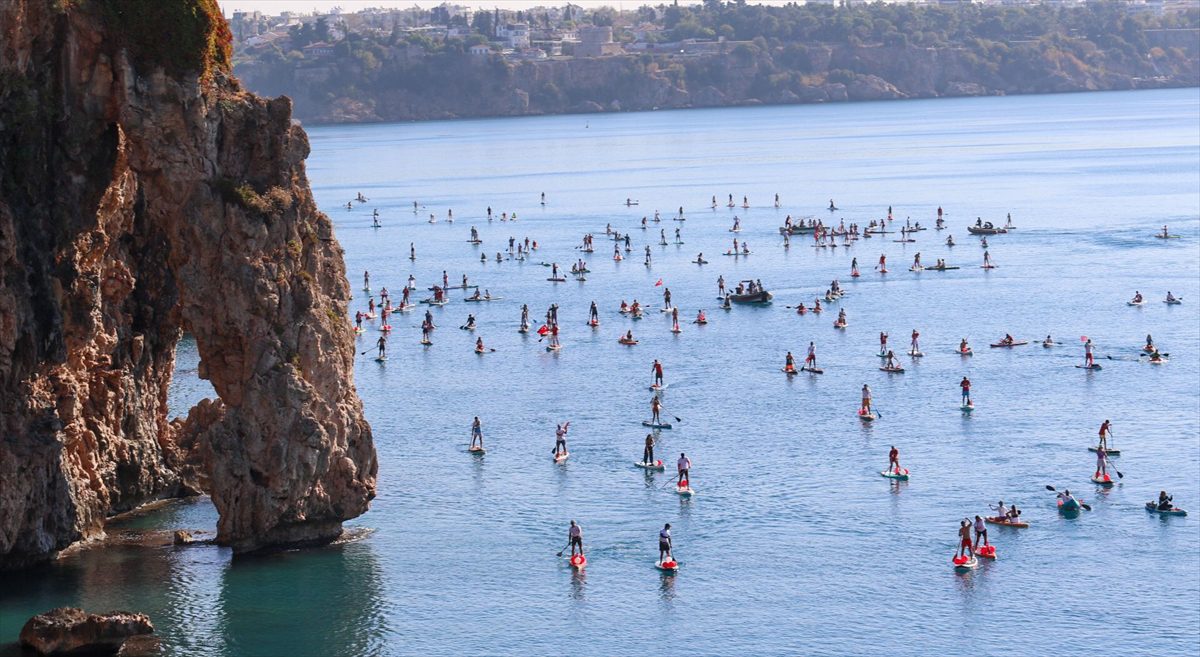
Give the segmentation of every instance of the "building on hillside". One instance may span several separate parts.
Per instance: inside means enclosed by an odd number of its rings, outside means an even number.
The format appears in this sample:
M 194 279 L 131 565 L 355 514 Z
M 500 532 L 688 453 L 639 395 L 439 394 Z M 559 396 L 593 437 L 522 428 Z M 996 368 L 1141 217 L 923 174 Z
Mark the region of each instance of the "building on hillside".
M 528 23 L 513 23 L 509 22 L 497 28 L 497 37 L 505 41 L 509 48 L 518 49 L 528 48 L 530 44 L 530 31 Z
M 469 47 L 468 50 L 469 54 L 473 56 L 488 56 L 492 54 L 492 50 L 490 46 L 486 44 L 477 44 Z
M 303 47 L 301 50 L 307 59 L 318 58 L 332 56 L 334 51 L 334 45 L 323 41 L 318 41 Z
M 624 51 L 620 44 L 613 42 L 613 35 L 611 26 L 588 26 L 579 28 L 579 42 L 575 47 L 574 52 L 576 57 L 597 57 L 601 56 L 623 54 Z

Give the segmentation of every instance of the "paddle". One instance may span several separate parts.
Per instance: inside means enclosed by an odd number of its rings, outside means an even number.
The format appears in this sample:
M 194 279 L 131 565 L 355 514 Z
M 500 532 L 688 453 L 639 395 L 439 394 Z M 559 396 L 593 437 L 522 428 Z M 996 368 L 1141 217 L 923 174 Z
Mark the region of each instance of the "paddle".
M 564 552 L 570 547 L 570 543 L 566 546 L 555 555 L 558 557 L 562 557 Z
M 1076 500 L 1082 508 L 1088 511 L 1092 510 L 1091 506 L 1081 501 Z M 1057 492 L 1055 488 L 1049 484 L 1044 487 L 1051 492 Z

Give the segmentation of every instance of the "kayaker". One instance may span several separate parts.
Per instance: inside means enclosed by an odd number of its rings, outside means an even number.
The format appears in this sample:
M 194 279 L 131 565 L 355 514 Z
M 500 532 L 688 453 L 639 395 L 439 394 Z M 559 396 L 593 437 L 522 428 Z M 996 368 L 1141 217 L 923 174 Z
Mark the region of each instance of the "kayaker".
M 967 519 L 960 520 L 960 528 L 958 532 L 960 543 L 956 557 L 965 558 L 969 556 L 972 547 L 971 534 L 971 526 Z
M 662 406 L 658 396 L 654 396 L 651 401 L 652 419 L 652 423 L 657 425 L 661 424 L 660 413 Z
M 568 532 L 569 544 L 572 558 L 576 555 L 577 549 L 579 555 L 583 556 L 582 528 L 577 524 L 575 520 L 571 520 Z
M 483 342 L 482 337 L 478 337 L 476 342 L 475 349 L 476 353 L 485 353 L 486 349 Z
M 795 372 L 794 361 L 794 357 L 790 351 L 788 351 L 785 357 L 785 364 L 784 371 L 790 373 Z
M 479 417 L 475 416 L 472 423 L 471 430 L 472 437 L 471 440 L 470 447 L 475 447 L 477 443 L 480 448 L 484 447 L 482 444 L 483 438 L 482 440 L 481 422 Z
M 978 550 L 980 538 L 982 538 L 984 547 L 988 545 L 988 539 L 986 525 L 982 517 L 976 514 L 974 521 L 974 532 L 975 536 L 974 541 L 974 548 Z
M 1111 420 L 1106 419 L 1102 424 L 1099 430 L 1099 439 L 1098 450 L 1107 450 L 1107 440 L 1111 432 Z
M 965 405 L 971 405 L 970 393 L 971 383 L 965 375 L 960 383 L 962 394 L 962 403 Z
M 867 414 L 871 413 L 871 404 L 872 400 L 870 388 L 867 384 L 863 384 L 862 389 L 861 407 L 859 411 L 863 414 Z
M 682 452 L 677 462 L 677 470 L 678 474 L 677 485 L 684 486 L 689 480 L 689 473 L 692 463 L 685 453 Z
M 1156 509 L 1160 511 L 1169 511 L 1173 509 L 1173 500 L 1172 496 L 1169 496 L 1166 491 L 1160 491 L 1157 504 L 1156 505 Z
M 658 386 L 662 386 L 663 382 L 663 367 L 659 360 L 654 359 L 652 368 L 654 376 L 654 385 Z
M 670 561 L 674 561 L 673 557 L 671 553 L 672 549 L 672 540 L 670 531 L 671 525 L 667 522 L 659 533 L 659 559 L 660 563 Z
M 960 342 L 959 349 L 960 353 L 968 353 L 970 350 L 970 348 L 966 339 L 967 338 L 963 338 Z
M 655 441 L 653 435 L 648 433 L 646 436 L 645 441 L 643 457 L 643 464 L 652 465 L 655 463 L 654 452 L 654 447 Z
M 1015 504 L 1010 507 L 1010 508 L 1006 516 L 1009 522 L 1019 522 L 1020 518 L 1021 512 Z
M 1058 493 L 1056 498 L 1064 505 L 1074 501 L 1077 505 L 1077 500 L 1073 497 L 1068 489 L 1064 489 L 1064 490 Z
M 997 515 L 992 518 L 1001 521 L 1007 521 L 1008 513 L 1008 509 L 1002 499 L 996 507 L 990 507 L 995 510 Z
M 463 327 L 466 330 L 474 330 L 476 327 L 476 321 L 473 314 L 469 314 L 465 324 Z
M 889 460 L 888 471 L 900 475 L 901 469 L 898 459 L 898 449 L 892 445 L 888 455 Z

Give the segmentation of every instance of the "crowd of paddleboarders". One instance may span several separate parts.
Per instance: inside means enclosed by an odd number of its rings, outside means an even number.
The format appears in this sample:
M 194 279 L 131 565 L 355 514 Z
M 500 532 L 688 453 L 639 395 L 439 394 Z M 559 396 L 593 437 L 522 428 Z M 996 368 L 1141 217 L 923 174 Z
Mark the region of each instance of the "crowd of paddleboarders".
M 859 240 L 898 232 L 897 242 L 915 242 L 914 235 L 928 229 L 909 219 L 893 231 L 894 213 L 890 206 L 883 218 L 869 220 L 864 226 L 842 219 L 835 226 L 813 216 L 794 219 L 788 214 L 779 230 L 786 250 L 793 235 L 812 234 L 814 248 L 849 247 Z M 989 538 L 987 524 L 1022 529 L 1030 526 L 1017 505 L 1000 501 L 989 509 L 994 513 L 961 518 L 953 567 L 963 573 L 976 567 L 980 558 L 997 559 L 997 549 Z M 354 312 L 354 332 L 364 334 L 363 322 L 381 318 L 376 361 L 386 362 L 390 314 L 413 310 L 410 292 L 417 290 L 415 276 L 409 276 L 396 307 L 386 286 L 378 291 L 379 303 L 371 293 L 370 272 L 363 272 L 363 291 L 367 293 L 367 309 Z M 664 472 L 667 466 L 654 454 L 662 431 L 674 428 L 663 407 L 663 393 L 667 387 L 662 361 L 653 359 L 649 418 L 641 423 L 653 431 L 645 435 L 641 459 L 633 464 L 650 472 Z M 717 307 L 729 311 L 735 303 L 770 304 L 774 296 L 759 279 L 745 279 L 728 288 L 724 275 L 717 276 Z M 1100 428 L 1098 445 L 1087 448 L 1097 455 L 1091 483 L 1101 487 L 1112 487 L 1125 477 L 1110 461 L 1121 453 L 1109 445 L 1112 423 L 1106 419 Z M 449 289 L 464 290 L 463 302 L 485 302 L 502 300 L 463 275 L 459 285 L 450 286 L 448 272 L 443 269 L 441 284 L 430 285 L 431 296 L 418 302 L 431 307 L 447 306 Z M 1001 227 L 980 218 L 966 230 L 981 237 L 984 269 L 994 269 L 986 239 L 1016 230 L 1010 213 Z M 535 331 L 548 352 L 562 350 L 557 302 L 548 307 L 542 325 Z M 800 315 L 821 313 L 825 304 L 837 303 L 847 293 L 835 278 L 822 296 L 791 306 Z M 785 352 L 783 372 L 790 377 L 803 372 L 815 376 L 825 373 L 817 362 L 815 341 L 809 341 L 803 363 L 798 369 L 792 351 Z M 539 246 L 536 240 L 509 237 L 505 253 L 496 252 L 495 261 L 525 261 Z M 568 526 L 568 544 L 570 565 L 580 570 L 586 566 L 582 527 L 573 519 Z M 694 495 L 690 475 L 692 460 L 682 451 L 675 464 L 674 490 L 685 500 Z M 889 345 L 886 330 L 879 335 L 880 370 L 889 374 L 903 374 L 906 368 Z M 1092 508 L 1068 490 L 1045 486 L 1054 493 L 1059 512 L 1069 516 Z M 658 569 L 677 571 L 669 522 L 659 533 Z M 603 232 L 614 243 L 613 260 L 619 263 L 633 248 L 632 235 L 609 224 Z M 911 470 L 901 466 L 899 448 L 890 447 L 887 468 L 879 473 L 897 485 L 910 481 Z M 552 453 L 554 462 L 563 463 L 571 456 L 566 443 L 571 422 L 557 423 Z M 660 278 L 654 286 L 663 287 L 661 312 L 671 315 L 671 333 L 680 334 L 679 307 L 674 305 L 671 290 Z M 879 419 L 869 383 L 863 383 L 857 417 L 864 423 Z M 1144 505 L 1148 511 L 1165 515 L 1185 515 L 1166 491 Z M 468 451 L 481 457 L 485 452 L 481 419 L 476 415 L 471 424 Z M 1078 368 L 1095 371 L 1103 368 L 1096 360 L 1096 346 L 1088 336 L 1081 336 L 1083 362 Z M 962 413 L 975 411 L 971 380 L 964 375 L 958 383 Z M 1160 352 L 1149 334 L 1139 356 L 1154 364 L 1166 363 L 1168 354 Z M 617 313 L 631 320 L 642 320 L 646 309 L 636 298 L 630 304 L 621 299 Z M 923 265 L 920 252 L 914 254 L 910 272 L 956 270 L 940 257 L 932 268 Z M 436 326 L 430 309 L 426 309 L 421 324 L 421 344 L 428 347 Z M 1029 345 L 1030 341 L 1007 334 L 988 346 L 1001 349 Z M 918 328 L 912 329 L 907 355 L 914 359 L 924 357 Z M 735 237 L 726 255 L 742 258 L 752 254 L 747 243 Z M 581 257 L 571 264 L 569 273 L 582 283 L 591 269 Z M 528 304 L 522 304 L 518 333 L 526 334 L 533 330 Z M 556 262 L 540 263 L 549 268 L 548 282 L 565 282 L 565 272 Z M 575 249 L 586 255 L 595 251 L 595 235 L 587 232 Z M 599 305 L 591 300 L 587 325 L 596 330 L 601 324 Z M 663 220 L 658 211 L 642 217 L 639 226 L 643 231 Z M 629 327 L 618 337 L 618 343 L 632 347 L 640 343 Z M 954 351 L 962 358 L 974 354 L 967 338 L 962 337 Z M 516 221 L 516 212 L 495 215 L 489 206 L 486 220 Z M 846 308 L 842 307 L 833 326 L 844 330 L 849 323 Z M 484 243 L 476 227 L 471 227 L 468 243 L 477 248 Z M 469 314 L 460 329 L 473 333 L 478 327 L 474 314 Z M 495 352 L 477 335 L 473 350 L 479 354 Z M 943 209 L 938 207 L 933 230 L 946 229 Z M 1065 346 L 1048 335 L 1038 342 L 1047 349 Z M 881 275 L 888 274 L 886 252 L 873 269 Z M 692 324 L 703 325 L 709 322 L 704 309 L 699 309 Z M 739 233 L 744 229 L 741 217 L 735 216 L 729 232 Z M 1168 290 L 1163 303 L 1176 306 L 1183 301 Z M 856 256 L 850 262 L 851 279 L 861 278 Z M 1138 290 L 1127 304 L 1141 307 L 1146 301 Z M 673 229 L 675 245 L 684 244 L 680 227 Z M 668 245 L 666 230 L 659 229 L 658 245 Z M 1174 238 L 1165 226 L 1154 237 L 1164 239 Z M 651 246 L 645 245 L 645 265 L 652 264 Z M 683 206 L 671 220 L 687 221 Z M 691 262 L 707 265 L 702 252 Z M 749 198 L 743 195 L 741 208 L 750 209 Z M 372 216 L 372 226 L 379 227 L 378 210 Z M 416 259 L 415 244 L 410 244 L 410 260 Z M 639 205 L 638 200 L 626 199 L 627 208 Z M 730 193 L 726 207 L 738 207 Z M 447 211 L 446 222 L 453 222 L 453 211 Z M 712 197 L 712 210 L 718 208 L 717 196 Z M 832 199 L 828 211 L 839 211 Z M 944 243 L 955 246 L 952 235 Z M 421 208 L 414 200 L 413 214 Z M 781 207 L 778 194 L 773 207 Z M 360 194 L 354 201 L 368 200 Z

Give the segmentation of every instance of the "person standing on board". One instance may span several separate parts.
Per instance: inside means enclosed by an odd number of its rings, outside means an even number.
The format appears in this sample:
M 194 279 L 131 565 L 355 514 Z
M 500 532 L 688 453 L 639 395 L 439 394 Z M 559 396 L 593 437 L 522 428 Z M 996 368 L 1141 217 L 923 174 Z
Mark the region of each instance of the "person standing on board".
M 656 394 L 652 399 L 651 403 L 652 417 L 651 423 L 655 425 L 661 424 L 660 412 L 661 410 L 661 402 Z
M 871 414 L 871 404 L 872 400 L 871 391 L 867 384 L 863 384 L 862 389 L 862 396 L 860 414 Z
M 965 375 L 960 383 L 962 395 L 962 401 L 963 405 L 970 405 L 971 403 L 970 395 L 971 383 Z
M 387 339 L 386 334 L 379 338 L 377 342 L 378 350 L 378 359 L 386 359 L 386 343 Z
M 810 369 L 816 368 L 815 346 L 814 342 L 810 341 L 807 354 L 805 361 L 805 365 Z
M 1108 477 L 1107 470 L 1107 450 L 1102 447 L 1098 447 L 1096 451 L 1097 457 L 1096 470 L 1094 478 L 1099 479 L 1104 479 Z
M 677 482 L 677 486 L 686 486 L 689 479 L 689 473 L 692 463 L 685 453 L 682 452 L 677 462 L 678 477 Z
M 1098 449 L 1107 450 L 1107 440 L 1110 435 L 1111 429 L 1111 420 L 1106 419 L 1102 424 L 1099 430 L 1099 440 Z
M 581 557 L 583 554 L 582 529 L 575 520 L 571 520 L 568 532 L 569 544 L 571 552 L 571 557 L 575 556 L 577 551 Z
M 789 350 L 785 357 L 785 364 L 784 371 L 788 373 L 795 373 L 794 358 L 791 352 Z
M 985 546 L 989 545 L 986 525 L 983 519 L 977 514 L 974 521 L 974 549 L 978 550 L 981 537 Z
M 901 468 L 898 459 L 898 450 L 895 446 L 891 446 L 888 457 L 889 458 L 888 471 L 897 474 L 901 474 Z
M 646 436 L 643 457 L 643 463 L 647 465 L 651 465 L 655 464 L 654 451 L 654 445 L 655 443 L 653 435 L 648 433 Z
M 1094 366 L 1093 344 L 1090 338 L 1088 338 L 1085 343 L 1085 366 L 1089 368 Z
M 570 421 L 556 426 L 556 441 L 554 451 L 555 456 L 565 455 L 567 452 L 567 446 L 565 437 L 569 427 Z
M 480 448 L 483 448 L 482 440 L 483 442 L 481 427 L 481 422 L 479 417 L 475 416 L 472 423 L 471 432 L 472 436 L 471 440 L 470 447 L 475 447 L 477 443 Z
M 967 519 L 960 520 L 960 529 L 957 531 L 960 539 L 960 545 L 956 557 L 967 558 L 970 554 L 972 548 L 971 533 L 971 525 Z
M 654 378 L 654 385 L 661 387 L 663 384 L 663 368 L 659 360 L 655 359 L 652 366 Z
M 670 531 L 671 525 L 667 522 L 659 533 L 659 563 L 665 563 L 669 561 L 674 561 L 673 557 L 671 553 L 672 549 L 672 540 Z

